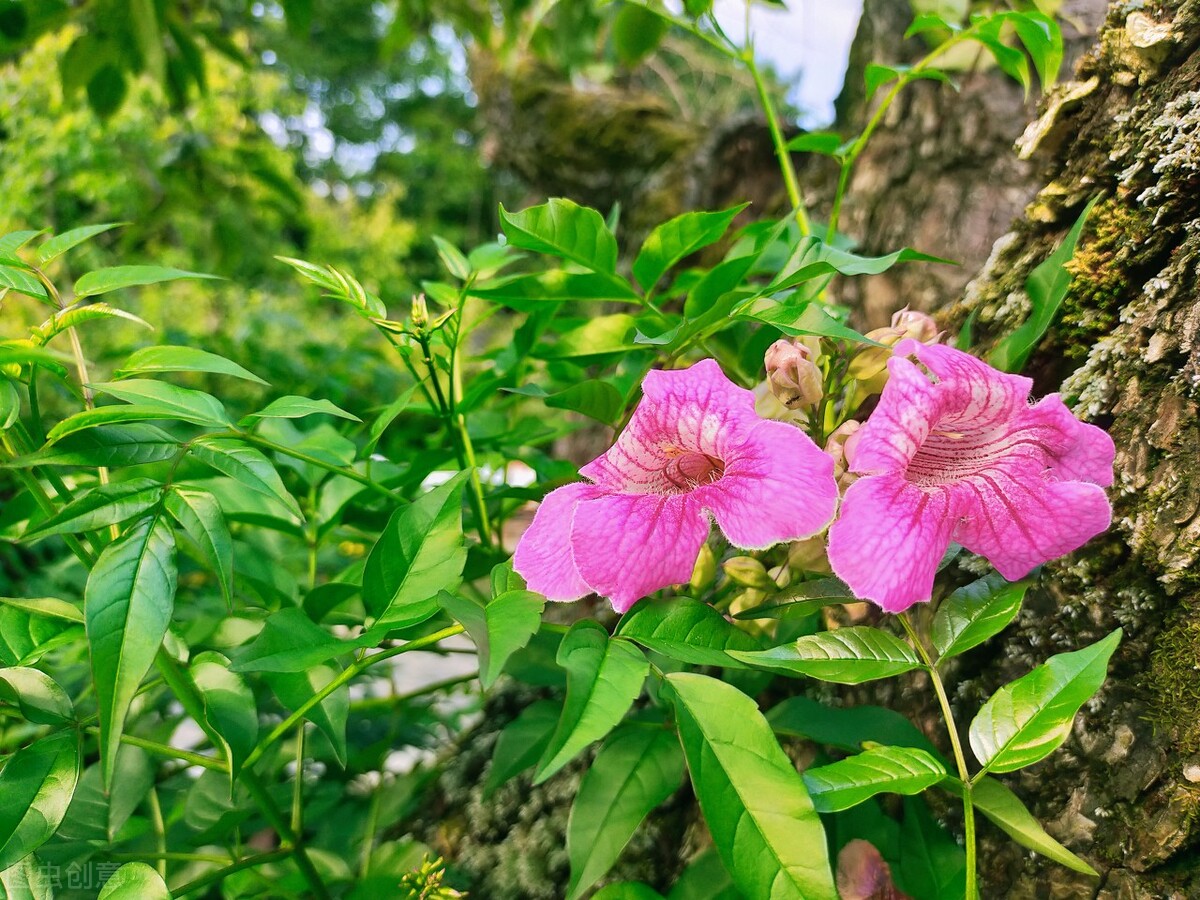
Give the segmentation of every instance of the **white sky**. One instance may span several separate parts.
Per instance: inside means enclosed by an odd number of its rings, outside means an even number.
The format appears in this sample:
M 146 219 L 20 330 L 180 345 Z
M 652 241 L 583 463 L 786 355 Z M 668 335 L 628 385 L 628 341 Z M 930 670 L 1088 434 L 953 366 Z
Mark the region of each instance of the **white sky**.
M 834 117 L 833 104 L 843 84 L 851 44 L 861 11 L 862 0 L 787 0 L 787 9 L 756 3 L 751 8 L 751 29 L 759 57 L 771 63 L 783 80 L 794 84 L 789 97 L 795 105 L 806 113 L 801 123 L 810 128 L 829 124 Z M 718 19 L 730 37 L 738 40 L 744 37 L 745 6 L 743 0 L 716 0 L 714 7 Z

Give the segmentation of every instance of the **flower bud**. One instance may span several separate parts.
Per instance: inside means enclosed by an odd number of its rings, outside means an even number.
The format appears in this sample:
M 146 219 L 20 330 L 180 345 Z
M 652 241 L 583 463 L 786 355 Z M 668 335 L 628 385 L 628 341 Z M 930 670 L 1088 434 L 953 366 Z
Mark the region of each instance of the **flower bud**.
M 780 340 L 771 345 L 764 357 L 767 374 L 767 380 L 773 394 L 790 410 L 815 404 L 823 395 L 823 374 L 813 360 L 813 354 L 810 348 L 799 342 Z
M 775 584 L 760 561 L 749 556 L 738 556 L 727 560 L 723 565 L 725 573 L 731 580 L 746 587 L 764 591 L 774 591 Z
M 777 588 L 782 589 L 789 586 L 791 579 L 791 573 L 789 567 L 785 565 L 776 566 L 768 570 L 767 574 Z
M 929 314 L 905 308 L 893 314 L 890 325 L 867 332 L 865 336 L 883 346 L 864 346 L 853 358 L 849 367 L 849 373 L 859 384 L 859 391 L 864 396 L 881 391 L 887 380 L 888 375 L 886 365 L 892 354 L 891 348 L 907 337 L 928 344 L 938 343 L 940 332 L 934 319 Z
M 907 306 L 893 314 L 890 327 L 904 338 L 911 338 L 925 344 L 937 343 L 940 337 L 940 331 L 935 320 L 929 314 L 916 310 L 910 310 Z
M 427 302 L 424 294 L 417 294 L 412 297 L 411 316 L 411 323 L 414 329 L 420 331 L 427 325 L 429 320 Z
M 712 584 L 716 577 L 716 558 L 709 544 L 705 543 L 702 546 L 693 571 L 689 584 L 690 589 L 695 593 L 699 593 Z
M 854 449 L 858 441 L 861 423 L 855 420 L 847 420 L 830 434 L 823 450 L 834 459 L 834 476 L 843 492 L 858 476 L 849 473 Z
M 827 558 L 826 535 L 822 533 L 807 539 L 791 543 L 788 549 L 787 564 L 790 570 L 797 572 L 816 573 L 830 573 L 831 569 Z

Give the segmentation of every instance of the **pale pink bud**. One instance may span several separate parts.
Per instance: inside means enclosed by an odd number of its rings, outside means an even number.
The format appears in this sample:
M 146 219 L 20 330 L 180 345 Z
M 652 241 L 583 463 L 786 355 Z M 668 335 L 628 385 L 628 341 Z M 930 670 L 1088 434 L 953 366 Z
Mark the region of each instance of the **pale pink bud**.
M 858 442 L 861 423 L 855 420 L 848 420 L 840 425 L 828 437 L 824 449 L 834 460 L 834 476 L 843 492 L 858 477 L 847 472 L 853 461 L 854 449 Z
M 935 320 L 929 314 L 915 310 L 910 310 L 907 306 L 893 314 L 891 321 L 891 328 L 900 333 L 903 337 L 912 338 L 922 343 L 929 344 L 937 343 L 940 337 L 940 331 Z
M 764 357 L 767 374 L 767 381 L 773 394 L 790 410 L 815 404 L 823 396 L 823 374 L 813 360 L 810 348 L 799 342 L 779 340 L 770 346 Z

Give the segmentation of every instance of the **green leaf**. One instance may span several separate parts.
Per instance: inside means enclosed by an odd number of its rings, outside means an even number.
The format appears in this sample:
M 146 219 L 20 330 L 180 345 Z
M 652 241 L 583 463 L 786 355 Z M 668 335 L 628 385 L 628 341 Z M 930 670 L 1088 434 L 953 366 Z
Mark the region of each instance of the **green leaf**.
M 620 882 L 608 884 L 592 896 L 592 900 L 663 900 L 662 895 L 646 884 L 639 882 Z
M 190 663 L 190 674 L 203 700 L 205 721 L 209 729 L 224 741 L 223 754 L 231 767 L 231 785 L 237 778 L 242 765 L 256 745 L 258 734 L 258 718 L 254 694 L 240 676 L 230 670 L 230 662 L 224 655 L 211 651 L 198 654 Z
M 615 731 L 601 748 L 592 765 L 583 778 L 572 806 L 567 831 L 567 849 L 572 875 L 567 890 L 567 900 L 574 900 L 607 873 L 646 816 L 679 788 L 684 772 L 684 762 L 677 740 L 671 732 L 659 727 L 632 726 Z
M 45 285 L 34 275 L 27 270 L 7 265 L 0 264 L 0 288 L 6 288 L 43 301 L 49 301 L 49 296 Z
M 880 746 L 827 765 L 810 768 L 802 774 L 816 809 L 823 813 L 835 812 L 853 807 L 880 793 L 916 794 L 942 781 L 948 774 L 940 761 L 925 751 L 913 748 Z
M 38 249 L 37 257 L 40 265 L 44 266 L 64 253 L 100 234 L 127 223 L 116 222 L 85 226 L 67 231 L 50 238 L 41 245 Z
M 387 308 L 378 297 L 366 291 L 357 280 L 330 266 L 320 266 L 301 260 L 278 256 L 275 258 L 290 266 L 310 281 L 327 290 L 331 296 L 349 304 L 361 315 L 369 319 L 386 318 Z
M 155 426 L 136 424 L 114 425 L 97 424 L 59 439 L 53 446 L 9 462 L 9 466 L 54 465 L 71 465 L 118 468 L 162 461 L 174 457 L 180 451 L 179 440 Z M 106 410 L 128 409 L 131 407 L 105 407 Z
M 0 666 L 32 666 L 48 653 L 60 647 L 78 643 L 82 633 L 76 622 L 70 622 L 54 616 L 40 615 L 35 612 L 11 604 L 8 598 L 0 598 Z M 64 603 L 74 612 L 78 611 Z M 40 601 L 23 601 L 35 603 Z M 63 601 L 49 601 L 59 603 Z
M 547 308 L 548 304 L 570 301 L 595 300 L 628 303 L 641 303 L 640 297 L 630 284 L 616 275 L 572 272 L 556 269 L 541 273 L 517 275 L 497 280 L 488 284 L 472 286 L 469 295 L 520 311 L 528 312 Z
M 227 604 L 232 608 L 233 560 L 233 550 L 232 537 L 216 498 L 208 492 L 175 487 L 166 497 L 165 508 L 192 539 L 203 558 L 213 568 Z
M 135 478 L 127 481 L 98 485 L 25 533 L 24 538 L 31 541 L 53 535 L 85 532 L 124 522 L 142 514 L 156 506 L 162 497 L 163 485 L 153 479 Z
M 899 874 L 908 891 L 922 900 L 962 900 L 966 896 L 965 883 L 966 863 L 964 851 L 950 834 L 936 822 L 923 799 L 907 796 L 904 800 L 904 817 L 901 829 Z
M 828 313 L 824 304 L 817 301 L 805 302 L 798 305 L 777 302 L 764 298 L 751 299 L 734 309 L 734 317 L 761 322 L 771 325 L 788 335 L 813 335 L 859 343 L 873 344 L 877 343 L 837 320 Z
M 814 236 L 806 236 L 797 242 L 776 278 L 765 288 L 760 291 L 760 296 L 771 295 L 821 276 L 835 274 L 853 276 L 882 274 L 898 263 L 905 262 L 928 262 L 952 264 L 947 260 L 908 248 L 904 248 L 879 257 L 864 257 L 828 244 Z
M 839 156 L 844 139 L 838 134 L 831 132 L 806 132 L 790 140 L 786 146 L 789 151 L 796 152 L 811 152 L 831 156 Z
M 164 382 L 146 379 L 130 379 L 126 381 L 91 384 L 92 389 L 132 404 L 163 410 L 179 420 L 205 426 L 226 426 L 232 423 L 223 405 L 213 396 L 203 392 L 180 387 Z
M 0 236 L 0 260 L 17 263 L 21 265 L 26 265 L 17 252 L 17 251 L 35 237 L 42 234 L 44 230 L 19 230 Z
M 258 634 L 252 641 L 236 650 L 231 668 L 234 672 L 278 672 L 293 673 L 300 672 L 354 649 L 355 643 L 337 639 L 310 619 L 301 608 L 288 607 L 271 614 Z
M 936 748 L 920 729 L 898 712 L 883 707 L 867 705 L 844 707 L 831 707 L 805 696 L 794 696 L 783 700 L 767 713 L 767 719 L 776 733 L 809 739 L 815 742 L 848 751 L 859 752 L 866 742 L 921 749 L 936 756 L 941 756 Z
M 613 22 L 611 35 L 614 49 L 618 60 L 625 66 L 633 67 L 658 47 L 670 26 L 665 19 L 646 8 L 633 4 L 622 4 Z
M 935 68 L 927 68 L 915 71 L 909 66 L 895 66 L 871 63 L 864 69 L 864 77 L 867 98 L 871 98 L 879 87 L 894 80 L 902 78 L 908 81 L 922 79 L 934 80 L 949 83 L 949 76 L 944 72 Z
M 67 813 L 59 827 L 56 838 L 70 842 L 94 842 L 94 845 L 115 843 L 120 833 L 139 806 L 143 804 L 155 782 L 156 768 L 143 750 L 123 743 L 118 752 L 112 789 L 108 791 L 104 789 L 100 764 L 88 766 L 80 777 Z
M 432 239 L 436 247 L 439 258 L 443 265 L 452 276 L 460 281 L 465 281 L 472 275 L 472 269 L 470 263 L 460 250 L 447 240 L 437 235 L 433 235 Z
M 734 614 L 734 619 L 787 618 L 808 615 L 827 606 L 855 601 L 853 593 L 840 579 L 831 576 L 802 583 L 771 596 L 772 603 L 750 608 Z
M 128 88 L 126 77 L 120 68 L 113 64 L 103 64 L 87 82 L 87 93 L 89 105 L 100 119 L 107 120 L 120 108 L 124 101 Z
M 296 710 L 340 675 L 342 670 L 334 664 L 313 666 L 302 672 L 269 672 L 264 677 L 279 700 L 287 709 Z M 349 685 L 342 685 L 309 710 L 305 715 L 328 739 L 340 764 L 345 767 L 347 757 L 346 728 L 349 714 L 350 698 Z
M 1064 47 L 1061 31 L 1053 17 L 1035 10 L 1007 12 L 1006 19 L 1013 27 L 1033 62 L 1044 92 L 1055 83 L 1063 58 Z
M 438 610 L 438 592 L 453 590 L 459 582 L 466 560 L 462 529 L 462 490 L 468 473 L 462 472 L 393 514 L 366 561 L 363 577 L 363 599 L 368 612 L 377 619 L 371 631 L 400 628 L 427 619 Z
M 570 200 L 556 198 L 516 213 L 510 213 L 500 205 L 500 218 L 503 231 L 510 245 L 555 256 L 575 262 L 593 271 L 614 275 L 617 256 L 616 240 L 600 213 L 593 209 L 580 206 Z
M 74 294 L 77 299 L 98 295 L 130 287 L 148 285 L 182 279 L 215 279 L 215 276 L 166 267 L 134 265 L 104 268 L 87 273 L 79 278 L 74 285 Z
M 265 408 L 246 417 L 249 421 L 256 418 L 300 418 L 316 414 L 326 414 L 358 422 L 362 421 L 358 417 L 341 409 L 329 401 L 323 399 L 315 400 L 298 396 L 285 396 L 274 401 Z
M 160 345 L 142 348 L 130 355 L 123 366 L 114 373 L 114 379 L 123 379 L 139 375 L 169 372 L 199 372 L 229 376 L 264 385 L 268 383 L 238 364 L 222 356 L 192 347 L 168 345 Z
M 745 896 L 767 900 L 837 900 L 830 866 L 824 830 L 801 778 L 781 748 L 753 700 L 732 686 L 699 674 L 675 673 L 665 676 L 674 693 L 678 729 L 695 792 L 716 847 L 734 882 Z
M 624 716 L 640 693 L 649 666 L 641 651 L 628 642 L 611 639 L 600 624 L 589 619 L 575 623 L 564 637 L 557 653 L 557 663 L 567 670 L 567 692 L 561 717 L 549 744 L 541 756 L 535 776 L 535 784 L 545 781 L 563 767 L 579 752 L 591 743 L 604 737 Z
M 77 733 L 67 730 L 49 735 L 18 751 L 8 760 L 0 774 L 0 797 L 5 798 L 0 808 L 0 872 L 14 865 L 51 839 L 65 815 L 78 781 L 80 756 Z
M 624 615 L 617 627 L 617 634 L 626 637 L 651 650 L 685 663 L 697 665 L 713 665 L 743 669 L 745 664 L 730 656 L 726 650 L 754 652 L 762 648 L 756 639 L 734 626 L 710 605 L 685 597 L 677 597 L 666 601 L 642 600 Z
M 760 652 L 730 651 L 731 655 L 749 664 L 843 684 L 854 684 L 889 677 L 922 667 L 911 647 L 890 633 L 867 626 L 852 626 L 802 637 L 793 643 Z
M 554 393 L 547 393 L 544 389 L 534 385 L 528 385 L 504 390 L 513 393 L 543 399 L 547 407 L 577 411 L 605 424 L 613 425 L 624 410 L 624 395 L 610 383 L 597 379 L 591 379 L 574 384 L 569 387 Z
M 668 896 L 668 900 L 744 900 L 743 895 L 735 887 L 717 852 L 710 848 L 689 864 L 679 877 Z
M 0 668 L 0 700 L 15 705 L 28 722 L 45 725 L 59 725 L 74 718 L 74 709 L 70 698 L 54 679 L 37 669 L 21 667 Z
M 139 317 L 127 311 L 102 302 L 79 303 L 54 313 L 44 322 L 32 330 L 32 336 L 39 343 L 45 345 L 58 335 L 90 321 L 114 319 L 121 319 L 152 330 L 151 325 Z
M 491 797 L 497 789 L 521 772 L 535 765 L 547 746 L 556 728 L 560 713 L 558 705 L 551 700 L 539 700 L 527 707 L 512 721 L 503 728 L 497 739 L 490 766 L 483 787 L 483 795 L 485 800 Z
M 476 645 L 480 667 L 479 678 L 484 689 L 489 689 L 496 681 L 509 657 L 527 644 L 541 624 L 541 616 L 546 600 L 541 595 L 525 590 L 503 592 L 486 605 L 445 591 L 438 596 L 438 603 L 457 621 L 462 624 Z
M 134 694 L 154 661 L 171 620 L 177 581 L 174 538 L 162 517 L 154 516 L 139 522 L 103 550 L 89 576 L 85 590 L 84 608 L 101 729 L 101 754 L 106 786 L 110 784 L 115 756 Z
M 6 431 L 18 420 L 21 408 L 21 399 L 15 384 L 8 376 L 0 377 L 0 431 Z
M 368 430 L 368 440 L 363 449 L 363 457 L 368 458 L 374 453 L 387 428 L 394 422 L 397 417 L 407 409 L 416 386 L 412 385 L 402 390 L 378 415 L 371 423 Z
M 1089 865 L 1049 835 L 1038 821 L 1026 808 L 1015 794 L 999 781 L 985 776 L 972 786 L 972 796 L 975 808 L 1023 846 L 1075 871 L 1096 877 L 1098 873 Z
M 83 624 L 84 620 L 83 614 L 74 605 L 62 600 L 50 597 L 42 598 L 16 598 L 0 597 L 0 605 L 18 609 L 36 616 L 56 619 L 75 624 Z
M 1099 200 L 1099 195 L 1088 203 L 1068 233 L 1052 254 L 1032 271 L 1025 284 L 1025 289 L 1030 298 L 1031 310 L 1029 318 L 995 346 L 988 356 L 988 362 L 1003 371 L 1016 372 L 1022 369 L 1032 352 L 1051 326 L 1071 285 L 1071 275 L 1066 266 L 1073 256 L 1084 226 L 1092 209 Z
M 1029 581 L 1010 583 L 997 573 L 993 573 L 956 590 L 939 605 L 933 619 L 931 631 L 934 646 L 942 659 L 955 656 L 982 643 L 1000 632 L 1011 623 L 1019 612 Z
M 1119 627 L 1104 639 L 1081 650 L 1057 655 L 1021 678 L 1001 688 L 986 702 L 970 725 L 969 737 L 972 748 L 984 771 L 1007 772 L 1028 766 L 1046 757 L 1066 740 L 1078 709 L 1098 691 L 1105 678 L 1109 659 L 1120 641 L 1123 631 Z
M 191 443 L 189 450 L 190 456 L 229 477 L 249 490 L 277 501 L 295 516 L 302 517 L 299 505 L 284 486 L 279 474 L 268 458 L 256 449 L 245 445 L 235 438 L 201 438 Z
M 633 339 L 637 322 L 631 315 L 621 313 L 594 317 L 571 327 L 559 334 L 554 344 L 540 346 L 533 355 L 543 359 L 563 359 L 589 357 L 625 351 L 639 347 Z M 565 325 L 569 320 L 562 320 Z
M 171 900 L 171 896 L 162 878 L 155 869 L 143 862 L 128 862 L 117 869 L 108 879 L 99 893 L 98 900 Z
M 646 291 L 652 290 L 664 273 L 687 256 L 717 241 L 725 234 L 733 220 L 748 204 L 741 205 L 717 212 L 690 212 L 676 217 L 654 228 L 646 238 L 632 266 L 633 275 Z M 627 5 L 624 9 L 636 9 Z
M 175 412 L 157 405 L 119 404 L 82 411 L 63 420 L 49 430 L 47 437 L 49 443 L 57 443 L 62 438 L 102 426 L 140 422 L 148 420 L 172 420 L 180 418 Z M 40 464 L 40 458 L 28 457 L 33 465 Z M 173 441 L 177 451 L 179 441 Z
M 54 885 L 47 866 L 40 862 L 36 856 L 31 854 L 15 865 L 0 872 L 0 893 L 8 900 L 54 900 Z

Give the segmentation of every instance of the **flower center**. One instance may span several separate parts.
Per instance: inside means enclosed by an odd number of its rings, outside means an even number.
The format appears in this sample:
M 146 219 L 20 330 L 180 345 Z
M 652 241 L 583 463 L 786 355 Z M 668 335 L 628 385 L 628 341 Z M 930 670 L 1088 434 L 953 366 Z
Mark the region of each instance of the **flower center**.
M 1037 427 L 1009 429 L 1004 427 L 954 427 L 948 425 L 932 430 L 908 464 L 905 476 L 908 481 L 928 487 L 945 485 L 987 473 L 1009 456 L 1016 454 L 1050 454 L 1050 449 L 1042 440 Z
M 664 488 L 667 493 L 683 493 L 704 485 L 712 484 L 721 478 L 726 470 L 724 460 L 703 453 L 692 451 L 678 451 L 678 454 L 671 459 L 662 473 L 665 480 Z

